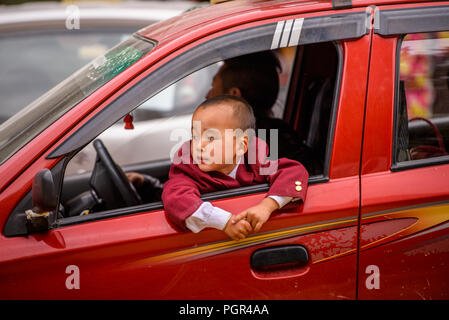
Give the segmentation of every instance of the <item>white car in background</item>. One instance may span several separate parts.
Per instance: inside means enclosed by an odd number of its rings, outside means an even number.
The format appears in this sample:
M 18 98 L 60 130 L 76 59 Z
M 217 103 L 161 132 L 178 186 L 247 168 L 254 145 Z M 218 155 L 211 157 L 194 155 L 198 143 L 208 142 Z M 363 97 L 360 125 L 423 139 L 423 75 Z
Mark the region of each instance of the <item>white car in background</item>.
M 51 2 L 31 3 L 9 6 L 0 6 L 0 94 L 2 98 L 0 113 L 0 123 L 4 121 L 70 75 L 75 71 L 123 40 L 139 29 L 148 25 L 177 15 L 191 8 L 193 4 L 187 1 L 179 2 L 131 2 L 76 3 L 64 4 Z
M 152 23 L 168 19 L 194 7 L 199 3 L 186 1 L 150 2 L 124 1 L 126 2 L 78 3 L 32 3 L 10 6 L 0 6 L 0 97 L 0 124 L 18 112 L 85 64 L 102 55 L 109 49 L 124 40 L 139 29 Z M 219 66 L 211 66 L 184 79 L 173 85 L 142 105 L 134 114 L 134 130 L 123 130 L 123 124 L 119 123 L 103 133 L 100 137 L 108 148 L 116 161 L 121 165 L 135 164 L 140 162 L 167 159 L 170 151 L 177 141 L 170 141 L 170 133 L 174 128 L 189 129 L 192 109 L 203 100 L 210 86 L 212 77 Z M 66 175 L 87 172 L 92 169 L 95 159 L 93 148 L 90 144 L 73 158 L 66 171 Z M 157 148 L 148 143 L 148 149 L 140 150 L 132 153 L 127 150 L 137 150 L 132 146 L 151 134 L 153 143 L 157 143 Z

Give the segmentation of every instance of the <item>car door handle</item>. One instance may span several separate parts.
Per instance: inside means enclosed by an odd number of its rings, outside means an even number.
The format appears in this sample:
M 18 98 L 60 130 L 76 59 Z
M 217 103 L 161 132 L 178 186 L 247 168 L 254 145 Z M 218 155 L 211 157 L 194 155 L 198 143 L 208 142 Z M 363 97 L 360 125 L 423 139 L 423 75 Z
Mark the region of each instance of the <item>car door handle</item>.
M 309 258 L 306 248 L 300 245 L 285 245 L 281 246 L 262 248 L 254 251 L 251 257 L 251 268 L 260 272 L 266 271 L 265 272 L 273 270 L 289 268 L 298 268 L 307 265 Z

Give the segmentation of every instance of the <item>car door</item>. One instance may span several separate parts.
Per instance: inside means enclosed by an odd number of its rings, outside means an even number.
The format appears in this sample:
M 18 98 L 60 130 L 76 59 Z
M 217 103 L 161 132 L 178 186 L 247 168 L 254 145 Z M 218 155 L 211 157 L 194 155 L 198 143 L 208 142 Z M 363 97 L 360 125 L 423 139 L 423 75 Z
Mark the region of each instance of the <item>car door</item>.
M 449 250 L 449 208 L 448 203 L 449 197 L 448 114 L 448 58 L 449 2 L 376 7 L 376 30 L 373 38 L 363 151 L 361 185 L 362 209 L 360 233 L 359 299 L 447 299 L 449 295 L 448 268 Z
M 3 298 L 27 297 L 68 299 L 73 298 L 231 299 L 352 299 L 356 298 L 357 260 L 357 232 L 359 208 L 359 172 L 370 39 L 367 24 L 373 12 L 360 8 L 325 13 L 303 14 L 267 19 L 232 27 L 205 37 L 163 57 L 159 63 L 145 71 L 100 106 L 90 118 L 75 125 L 67 135 L 43 154 L 42 158 L 9 185 L 3 197 L 20 189 L 25 180 L 30 187 L 32 177 L 39 164 L 51 165 L 55 180 L 62 181 L 65 165 L 75 153 L 109 126 L 170 83 L 193 71 L 220 60 L 252 52 L 327 42 L 335 46 L 338 64 L 330 107 L 322 174 L 311 176 L 305 204 L 290 204 L 272 216 L 260 232 L 240 241 L 229 240 L 221 230 L 207 229 L 197 234 L 179 231 L 167 221 L 160 202 L 73 217 L 59 218 L 48 232 L 22 236 L 2 236 L 2 247 L 9 248 L 0 266 L 1 294 Z M 235 214 L 257 203 L 264 198 L 268 185 L 259 185 L 203 195 L 203 199 Z M 289 107 L 299 113 L 297 93 L 301 92 L 301 71 L 299 67 L 294 71 L 299 80 L 292 82 L 289 95 Z M 30 191 L 12 212 L 20 212 L 30 205 Z M 296 112 L 289 119 L 297 125 Z M 159 59 L 157 47 L 152 54 Z

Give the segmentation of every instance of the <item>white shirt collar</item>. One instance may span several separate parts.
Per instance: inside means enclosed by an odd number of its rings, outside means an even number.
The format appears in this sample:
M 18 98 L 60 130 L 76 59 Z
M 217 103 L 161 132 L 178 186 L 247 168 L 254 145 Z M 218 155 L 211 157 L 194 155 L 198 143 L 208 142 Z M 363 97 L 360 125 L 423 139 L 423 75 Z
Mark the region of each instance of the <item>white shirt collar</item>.
M 239 165 L 241 161 L 242 157 L 240 157 L 238 161 L 236 167 L 235 165 L 234 169 L 227 175 L 233 178 L 234 179 L 236 179 L 236 175 Z

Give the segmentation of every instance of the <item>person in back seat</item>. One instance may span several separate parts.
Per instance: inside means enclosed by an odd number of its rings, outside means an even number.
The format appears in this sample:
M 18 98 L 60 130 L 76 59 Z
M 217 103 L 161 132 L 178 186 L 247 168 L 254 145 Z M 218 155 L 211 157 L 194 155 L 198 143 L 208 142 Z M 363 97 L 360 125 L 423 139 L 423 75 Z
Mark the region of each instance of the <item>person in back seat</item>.
M 292 129 L 290 125 L 281 119 L 273 118 L 272 112 L 272 108 L 276 101 L 279 91 L 279 72 L 282 70 L 280 62 L 276 55 L 271 51 L 263 51 L 233 58 L 226 60 L 214 77 L 211 87 L 205 98 L 211 98 L 223 94 L 229 94 L 244 98 L 252 106 L 256 119 L 256 129 L 265 129 L 265 140 L 268 142 L 270 138 L 270 129 L 278 129 L 278 158 L 287 158 L 299 161 L 309 170 L 313 168 L 316 160 L 313 155 L 312 151 L 303 143 L 296 132 Z

